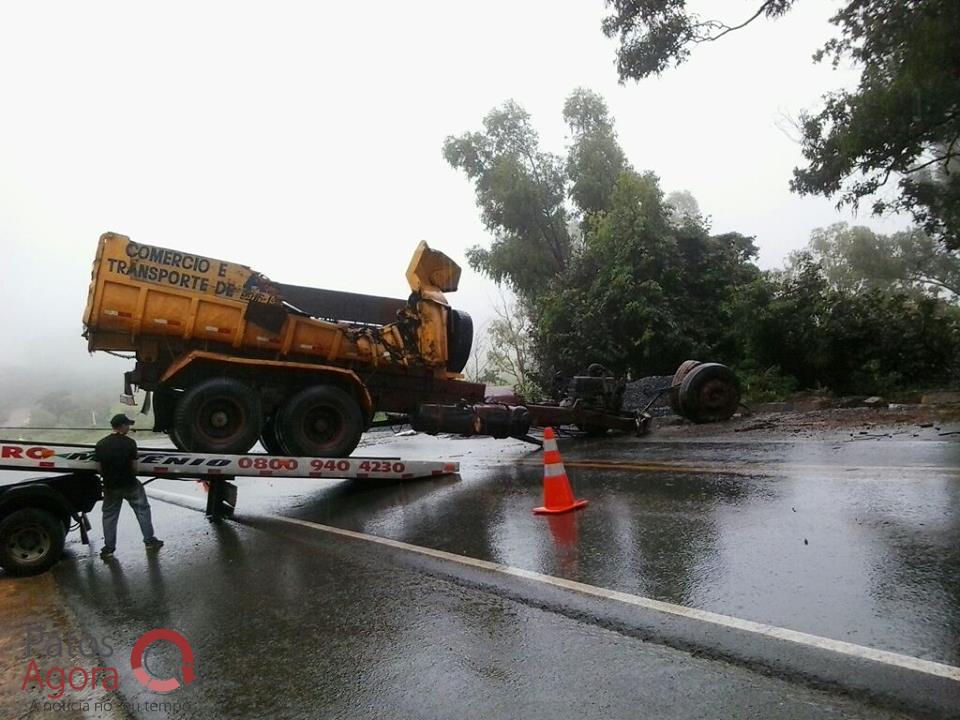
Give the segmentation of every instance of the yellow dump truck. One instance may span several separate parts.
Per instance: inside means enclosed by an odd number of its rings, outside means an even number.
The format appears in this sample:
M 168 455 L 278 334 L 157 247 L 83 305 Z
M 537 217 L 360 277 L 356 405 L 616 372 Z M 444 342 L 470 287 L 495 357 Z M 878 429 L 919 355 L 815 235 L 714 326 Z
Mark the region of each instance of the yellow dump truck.
M 231 453 L 248 451 L 259 439 L 269 452 L 308 456 L 349 456 L 377 410 L 414 415 L 421 404 L 482 404 L 485 386 L 464 381 L 460 374 L 469 356 L 472 340 L 471 317 L 450 307 L 444 293 L 457 290 L 461 268 L 444 254 L 419 243 L 406 274 L 412 295 L 403 300 L 275 283 L 244 265 L 134 242 L 127 236 L 106 232 L 99 240 L 83 322 L 90 351 L 134 352 L 137 367 L 125 375 L 128 395 L 136 387 L 152 391 L 156 431 L 166 431 L 182 450 Z M 498 434 L 510 433 L 510 417 L 501 418 Z M 497 424 L 492 409 L 487 424 Z

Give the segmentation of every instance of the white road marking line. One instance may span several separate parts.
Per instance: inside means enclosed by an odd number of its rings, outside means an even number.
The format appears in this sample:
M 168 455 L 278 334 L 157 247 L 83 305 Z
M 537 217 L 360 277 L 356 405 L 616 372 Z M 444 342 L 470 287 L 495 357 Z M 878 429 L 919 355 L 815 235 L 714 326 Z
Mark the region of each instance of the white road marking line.
M 361 540 L 493 572 L 526 579 L 596 597 L 617 601 L 655 611 L 721 626 L 745 631 L 837 653 L 874 661 L 932 675 L 960 681 L 960 668 L 939 663 L 774 626 L 656 600 L 623 592 L 611 590 L 536 572 L 385 538 L 294 518 L 272 515 L 272 519 L 354 539 Z
M 190 495 L 182 493 L 176 493 L 154 488 L 145 488 L 148 496 L 154 498 L 173 504 L 182 505 L 185 501 L 189 503 L 189 507 L 198 509 L 202 511 L 205 509 L 206 499 L 206 495 Z
M 519 568 L 381 537 L 298 519 L 275 515 L 266 515 L 270 519 L 353 539 L 360 540 L 492 572 L 525 579 L 595 597 L 619 602 L 653 611 L 723 627 L 735 629 L 844 655 L 867 660 L 960 682 L 960 668 L 940 663 L 775 626 L 716 613 L 595 586 Z M 153 490 L 159 499 L 164 499 L 160 494 L 196 502 L 199 498 L 169 492 Z

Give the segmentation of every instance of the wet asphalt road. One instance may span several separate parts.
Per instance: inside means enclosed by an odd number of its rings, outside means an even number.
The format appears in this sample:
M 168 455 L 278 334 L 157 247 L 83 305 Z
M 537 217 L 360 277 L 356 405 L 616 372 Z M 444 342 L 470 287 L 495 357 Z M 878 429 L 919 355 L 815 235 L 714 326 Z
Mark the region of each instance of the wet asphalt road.
M 168 543 L 158 556 L 144 556 L 130 511 L 121 516 L 121 550 L 107 565 L 77 542 L 53 572 L 78 625 L 127 649 L 150 626 L 176 627 L 196 651 L 198 681 L 166 698 L 181 703 L 158 713 L 133 709 L 137 717 L 287 717 L 852 717 L 949 716 L 960 713 L 960 682 L 853 657 L 661 615 L 499 574 L 290 523 L 291 518 L 430 548 L 657 600 L 954 666 L 960 663 L 960 444 L 945 440 L 846 441 L 840 436 L 821 442 L 664 442 L 651 439 L 562 440 L 560 446 L 577 495 L 591 500 L 586 510 L 549 520 L 530 513 L 541 500 L 541 454 L 521 443 L 377 436 L 363 454 L 461 461 L 461 476 L 396 484 L 353 481 L 241 479 L 236 519 L 213 525 L 189 507 L 202 507 L 203 492 L 194 482 L 156 481 L 150 485 L 157 531 Z M 121 697 L 132 704 L 160 697 L 143 689 L 121 670 Z M 160 644 L 149 660 L 161 675 L 176 659 Z

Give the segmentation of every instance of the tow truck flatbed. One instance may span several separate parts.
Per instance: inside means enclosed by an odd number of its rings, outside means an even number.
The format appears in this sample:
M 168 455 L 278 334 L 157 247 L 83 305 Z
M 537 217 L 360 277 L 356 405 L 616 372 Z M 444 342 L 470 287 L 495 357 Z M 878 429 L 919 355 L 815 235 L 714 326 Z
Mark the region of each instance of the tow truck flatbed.
M 182 452 L 175 449 L 139 448 L 138 453 L 137 475 L 188 480 L 211 480 L 238 477 L 268 477 L 350 479 L 387 479 L 404 480 L 459 473 L 459 462 L 407 460 L 395 457 L 357 457 L 337 458 L 299 457 L 259 454 L 229 455 L 206 453 Z M 92 445 L 34 443 L 0 440 L 0 469 L 55 472 L 96 471 Z
M 55 563 L 62 550 L 65 536 L 74 522 L 80 530 L 82 543 L 87 544 L 90 525 L 86 515 L 101 497 L 93 446 L 0 440 L 0 470 L 44 473 L 40 477 L 0 484 L 0 566 L 15 576 L 42 572 Z M 207 489 L 206 515 L 214 520 L 233 513 L 237 499 L 237 486 L 228 481 L 238 477 L 403 480 L 447 475 L 459 472 L 459 462 L 408 460 L 395 457 L 359 457 L 337 458 L 297 457 L 257 454 L 231 455 L 183 452 L 164 448 L 139 448 L 136 472 L 138 476 L 201 481 Z
M 300 478 L 378 480 L 409 480 L 459 473 L 459 463 L 453 462 L 421 460 L 406 460 L 395 457 L 358 457 L 334 458 L 280 456 L 254 453 L 241 455 L 183 452 L 174 449 L 156 448 L 139 448 L 136 472 L 138 476 L 203 482 L 208 492 L 206 514 L 214 520 L 232 514 L 237 502 L 237 487 L 228 481 L 238 477 Z M 75 473 L 78 478 L 97 473 L 93 446 L 76 444 L 53 444 L 0 440 L 0 470 Z

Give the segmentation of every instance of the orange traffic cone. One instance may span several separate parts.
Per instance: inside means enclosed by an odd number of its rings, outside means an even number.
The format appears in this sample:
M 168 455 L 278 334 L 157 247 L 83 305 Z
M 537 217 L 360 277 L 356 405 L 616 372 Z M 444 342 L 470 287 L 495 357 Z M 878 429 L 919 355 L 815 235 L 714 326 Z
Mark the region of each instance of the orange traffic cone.
M 583 507 L 588 504 L 588 500 L 575 500 L 572 491 L 557 445 L 555 433 L 551 427 L 545 427 L 544 434 L 544 506 L 535 508 L 533 513 L 542 514 L 557 514 L 569 512 Z

